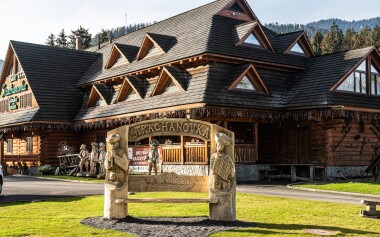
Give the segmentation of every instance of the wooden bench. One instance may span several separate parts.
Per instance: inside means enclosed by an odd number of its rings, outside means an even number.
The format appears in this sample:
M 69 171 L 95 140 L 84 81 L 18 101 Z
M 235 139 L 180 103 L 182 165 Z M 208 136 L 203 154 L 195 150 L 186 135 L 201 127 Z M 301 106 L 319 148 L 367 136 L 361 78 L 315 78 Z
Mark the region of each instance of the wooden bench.
M 361 203 L 365 205 L 366 205 L 366 210 L 361 210 L 360 215 L 365 217 L 374 218 L 380 218 L 380 211 L 377 211 L 377 206 L 380 206 L 380 202 L 364 200 L 361 200 Z

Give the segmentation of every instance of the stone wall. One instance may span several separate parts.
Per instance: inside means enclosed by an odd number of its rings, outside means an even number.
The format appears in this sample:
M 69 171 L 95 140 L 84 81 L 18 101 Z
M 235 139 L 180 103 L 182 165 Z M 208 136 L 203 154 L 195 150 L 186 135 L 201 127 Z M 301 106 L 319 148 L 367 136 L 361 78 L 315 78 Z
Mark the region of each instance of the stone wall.
M 207 165 L 163 165 L 162 167 L 162 171 L 165 172 L 173 172 L 180 175 L 202 176 L 208 176 L 209 174 L 209 166 Z
M 369 176 L 363 171 L 368 167 L 366 166 L 333 166 L 329 167 L 326 167 L 326 178 L 329 180 L 333 180 L 339 178 L 345 178 L 343 177 L 349 178 L 360 177 L 365 176 L 363 177 Z
M 270 169 L 269 165 L 245 165 L 237 164 L 236 166 L 237 178 L 237 182 L 249 182 L 260 181 L 260 171 L 266 170 L 270 170 Z

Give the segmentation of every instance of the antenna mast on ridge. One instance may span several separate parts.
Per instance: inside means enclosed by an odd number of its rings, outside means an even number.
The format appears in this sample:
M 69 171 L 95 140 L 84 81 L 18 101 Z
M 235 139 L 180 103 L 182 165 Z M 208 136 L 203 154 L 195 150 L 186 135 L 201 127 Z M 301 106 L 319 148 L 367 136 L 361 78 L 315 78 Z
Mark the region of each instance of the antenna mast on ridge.
M 125 34 L 129 33 L 128 32 L 128 26 L 127 17 L 127 13 L 125 13 Z

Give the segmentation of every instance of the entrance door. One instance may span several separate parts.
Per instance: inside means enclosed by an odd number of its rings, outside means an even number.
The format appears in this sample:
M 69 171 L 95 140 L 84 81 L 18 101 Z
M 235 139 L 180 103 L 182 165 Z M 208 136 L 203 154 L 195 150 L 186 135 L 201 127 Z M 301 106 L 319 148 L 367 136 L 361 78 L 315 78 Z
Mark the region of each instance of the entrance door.
M 258 162 L 262 164 L 271 164 L 276 163 L 277 151 L 276 146 L 277 148 L 277 130 L 276 125 L 272 124 L 259 124 L 258 141 L 258 153 L 259 157 Z
M 310 134 L 309 127 L 307 126 L 301 126 L 297 127 L 297 141 L 296 145 L 297 155 L 297 162 L 300 164 L 309 164 L 310 160 L 309 161 L 310 151 Z

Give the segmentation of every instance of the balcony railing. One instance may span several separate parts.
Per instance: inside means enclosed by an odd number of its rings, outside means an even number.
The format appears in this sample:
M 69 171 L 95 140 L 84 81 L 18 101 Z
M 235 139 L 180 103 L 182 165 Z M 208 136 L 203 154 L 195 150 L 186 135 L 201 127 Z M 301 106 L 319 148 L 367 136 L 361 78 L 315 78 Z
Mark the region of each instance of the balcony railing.
M 254 145 L 250 144 L 236 144 L 235 147 L 235 157 L 236 163 L 254 163 L 257 161 L 256 156 L 256 151 Z

